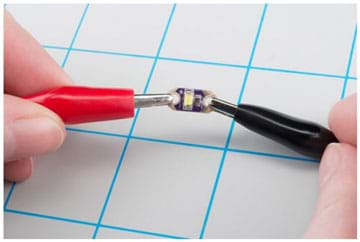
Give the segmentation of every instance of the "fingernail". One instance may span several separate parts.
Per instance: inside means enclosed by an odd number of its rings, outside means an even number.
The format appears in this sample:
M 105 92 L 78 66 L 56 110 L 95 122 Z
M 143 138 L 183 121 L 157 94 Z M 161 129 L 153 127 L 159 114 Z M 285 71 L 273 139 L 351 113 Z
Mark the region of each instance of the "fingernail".
M 58 149 L 63 142 L 65 137 L 65 133 L 64 129 L 61 124 L 50 118 L 46 117 L 37 117 L 39 118 L 24 119 L 20 119 L 16 120 L 6 128 L 7 128 L 11 138 L 10 145 L 14 146 L 4 150 L 11 150 L 11 154 L 5 156 L 9 160 L 20 159 L 49 152 Z
M 336 170 L 338 166 L 340 158 L 339 148 L 339 144 L 337 143 L 332 143 L 327 146 L 327 147 L 321 160 L 320 169 L 320 186 L 322 186 L 332 177 Z

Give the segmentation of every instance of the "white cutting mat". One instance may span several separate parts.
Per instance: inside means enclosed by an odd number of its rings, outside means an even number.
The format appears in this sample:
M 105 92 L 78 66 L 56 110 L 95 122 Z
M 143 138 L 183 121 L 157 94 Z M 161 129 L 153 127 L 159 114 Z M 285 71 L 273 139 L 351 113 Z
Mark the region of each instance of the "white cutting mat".
M 166 107 L 143 110 L 133 119 L 68 126 L 68 136 L 62 148 L 55 153 L 37 158 L 33 176 L 25 182 L 18 184 L 5 184 L 5 238 L 253 238 L 297 238 L 302 236 L 311 217 L 318 193 L 317 184 L 318 163 L 236 125 L 232 128 L 230 119 L 215 113 L 207 114 L 175 112 Z M 214 91 L 218 96 L 230 101 L 260 105 L 327 125 L 327 115 L 332 105 L 356 90 L 356 49 L 354 45 L 356 26 L 356 5 L 182 5 L 7 5 L 6 7 L 23 26 L 31 32 L 72 78 L 79 85 L 118 87 L 132 87 L 139 93 L 153 93 L 164 92 L 176 87 L 202 88 Z

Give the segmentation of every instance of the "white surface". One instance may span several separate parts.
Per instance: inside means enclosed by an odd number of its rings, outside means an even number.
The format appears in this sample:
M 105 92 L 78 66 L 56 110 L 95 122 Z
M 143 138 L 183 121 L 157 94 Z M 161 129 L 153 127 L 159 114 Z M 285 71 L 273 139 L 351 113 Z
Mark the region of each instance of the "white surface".
M 186 237 L 198 236 L 206 211 L 208 199 L 211 193 L 212 185 L 222 153 L 221 151 L 208 150 L 200 152 L 197 148 L 147 142 L 133 140 L 129 145 L 119 178 L 114 188 L 103 223 L 123 227 L 136 228 L 147 231 L 152 231 Z
M 346 96 L 348 96 L 357 92 L 357 85 L 356 81 L 349 81 L 348 85 L 347 86 L 346 92 Z
M 256 33 L 258 24 L 262 11 L 262 5 L 232 5 L 179 5 L 177 9 L 174 17 L 172 26 L 169 30 L 168 37 L 162 52 L 164 56 L 200 60 L 208 60 L 229 63 L 242 64 L 247 65 L 249 57 Z
M 24 5 L 20 4 L 14 5 L 8 4 L 7 8 L 12 14 L 15 19 L 24 27 L 29 30 L 34 37 L 42 44 L 53 45 L 57 45 L 67 47 L 70 45 L 74 32 L 82 14 L 84 6 L 79 4 L 69 5 L 62 5 L 40 4 L 34 5 L 28 4 Z
M 106 50 L 151 55 L 155 55 L 160 42 L 161 36 L 166 24 L 171 5 L 152 5 L 130 5 L 118 6 L 114 9 L 114 5 L 97 5 L 90 7 L 85 20 L 75 47 L 81 48 Z
M 7 208 L 43 214 L 87 221 L 96 221 L 111 180 L 124 143 L 124 139 L 118 139 L 111 137 L 89 135 L 69 132 L 68 137 L 61 149 L 54 154 L 37 158 L 34 169 L 37 171 L 29 180 L 15 187 L 11 201 Z
M 331 5 L 298 5 L 271 5 L 264 24 L 262 33 L 253 63 L 256 66 L 268 66 L 296 70 L 304 70 L 324 73 L 332 73 L 336 74 L 345 73 L 347 65 L 348 56 L 351 46 L 354 29 L 356 22 L 356 8 L 352 5 L 338 5 L 335 4 Z
M 5 200 L 6 199 L 10 189 L 11 183 L 7 182 L 5 182 L 4 185 L 4 194 L 3 192 L 4 196 L 4 202 Z
M 102 239 L 160 239 L 162 238 L 157 236 L 144 234 L 130 232 L 112 229 L 104 228 L 102 228 L 99 232 L 97 238 Z
M 214 203 L 213 211 L 209 219 L 208 232 L 205 238 L 254 238 L 254 227 L 257 228 L 256 238 L 300 238 L 305 231 L 307 225 L 311 217 L 309 211 L 313 210 L 317 195 L 317 164 L 309 163 L 288 162 L 287 160 L 281 160 L 234 153 L 229 153 L 223 169 L 223 174 L 222 181 L 219 186 L 218 196 Z M 274 193 L 279 194 L 274 197 Z
M 72 223 L 67 222 L 35 217 L 31 216 L 26 216 L 17 214 L 9 213 L 5 213 L 4 218 L 6 222 L 6 232 L 4 238 L 25 239 L 29 238 L 40 239 L 50 238 L 52 239 L 69 238 L 73 238 L 82 239 L 90 237 L 92 233 L 93 228 L 89 226 L 80 224 Z
M 172 236 L 198 238 L 202 228 L 230 125 L 231 120 L 218 114 L 196 114 L 175 112 L 164 107 L 141 110 L 134 128 L 135 138 L 129 142 L 103 216 L 102 223 L 119 229 L 100 227 L 96 238 L 148 238 Z M 132 121 L 132 119 L 78 125 L 71 128 L 111 133 L 115 136 L 69 131 L 65 144 L 59 151 L 36 159 L 34 175 L 28 180 L 16 185 L 6 209 L 54 217 L 50 219 L 5 212 L 5 238 L 65 238 L 92 237 L 116 170 Z M 204 235 L 205 238 L 300 238 L 309 222 L 317 196 L 317 164 L 280 158 L 244 154 L 228 150 Z M 171 5 L 110 5 L 90 5 L 74 44 L 75 48 L 143 55 L 150 55 L 150 58 L 94 53 L 72 50 L 64 69 L 78 85 L 132 87 L 139 93 L 143 92 L 154 62 L 151 56 L 156 55 L 171 9 Z M 269 5 L 255 52 L 253 65 L 345 76 L 355 25 L 355 6 L 347 5 L 318 6 L 312 5 Z M 159 56 L 247 65 L 263 9 L 262 5 L 215 6 L 195 5 L 178 5 Z M 345 79 L 250 69 L 242 101 L 271 108 L 326 125 L 328 111 L 340 97 Z M 209 89 L 231 102 L 237 101 L 247 69 L 226 66 L 192 63 L 158 59 L 147 92 L 164 92 L 177 86 Z M 44 45 L 69 46 L 86 5 L 6 5 L 10 12 Z M 263 138 L 236 125 L 230 141 L 230 148 L 281 155 L 301 156 L 269 140 Z M 46 49 L 61 64 L 67 50 Z M 356 91 L 356 80 L 348 80 L 347 95 Z M 73 219 L 91 223 L 87 225 L 67 222 L 62 219 Z M 354 57 L 349 76 L 356 76 Z M 211 145 L 216 149 L 201 148 L 196 145 Z M 187 145 L 171 144 L 184 141 Z M 5 185 L 5 196 L 10 188 Z
M 355 45 L 354 52 L 352 59 L 351 67 L 350 69 L 349 76 L 354 77 L 356 76 L 357 70 L 357 45 Z

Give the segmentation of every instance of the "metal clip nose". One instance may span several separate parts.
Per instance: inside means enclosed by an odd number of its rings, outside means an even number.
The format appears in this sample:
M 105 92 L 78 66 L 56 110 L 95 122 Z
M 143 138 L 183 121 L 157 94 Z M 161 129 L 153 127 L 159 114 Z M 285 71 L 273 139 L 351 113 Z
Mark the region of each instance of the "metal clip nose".
M 157 106 L 161 106 L 170 105 L 173 101 L 174 97 L 170 94 L 136 94 L 135 96 L 134 94 L 135 106 L 137 108 L 150 107 Z
M 214 97 L 215 98 L 212 98 L 210 103 L 209 106 L 211 109 L 219 113 L 227 116 L 233 118 L 235 115 L 237 108 L 237 106 L 233 104 L 218 98 Z

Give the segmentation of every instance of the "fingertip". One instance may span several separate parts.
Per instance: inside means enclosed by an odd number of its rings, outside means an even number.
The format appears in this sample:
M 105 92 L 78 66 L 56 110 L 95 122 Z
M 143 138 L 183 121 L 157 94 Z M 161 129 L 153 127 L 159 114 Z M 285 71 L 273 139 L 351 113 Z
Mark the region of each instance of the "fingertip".
M 334 132 L 335 136 L 342 142 L 351 144 L 357 146 L 357 140 L 356 136 L 357 132 L 357 119 L 356 114 L 357 112 L 356 105 L 357 94 L 353 94 L 345 99 L 340 101 L 334 105 L 329 114 L 328 120 L 330 129 Z
M 33 171 L 33 159 L 31 158 L 26 158 L 28 159 L 23 159 L 10 162 L 5 164 L 4 169 L 4 177 L 7 181 L 14 182 L 21 182 L 27 179 L 32 175 Z
M 314 215 L 305 235 L 306 238 L 352 238 L 356 237 L 356 168 L 356 149 L 353 145 L 338 143 L 332 143 L 327 147 L 321 160 L 319 171 L 319 196 Z
M 336 171 L 338 167 L 340 159 L 340 155 L 341 155 L 339 148 L 340 144 L 338 143 L 330 143 L 326 148 L 321 159 L 319 171 L 319 182 L 320 188 L 323 187 Z
M 47 153 L 58 149 L 64 141 L 66 136 L 65 126 L 62 120 L 53 112 L 37 104 L 15 97 L 5 95 L 5 99 L 4 142 L 4 156 L 5 162 L 22 159 L 28 157 Z
M 52 119 L 47 117 L 37 117 L 35 118 L 25 119 L 21 119 L 17 120 L 8 127 L 11 131 L 13 139 L 13 145 L 15 149 L 12 157 L 8 157 L 7 156 L 8 160 L 19 159 L 30 156 L 44 154 L 56 150 L 60 147 L 63 142 L 65 138 L 65 132 L 63 128 L 56 122 Z
M 349 178 L 354 178 L 354 172 L 356 172 L 356 155 L 357 151 L 355 147 L 351 145 L 340 143 L 330 143 L 327 147 L 321 160 L 319 171 L 320 187 L 327 183 L 331 179 L 333 179 L 334 174 L 343 178 L 339 179 L 345 182 Z

